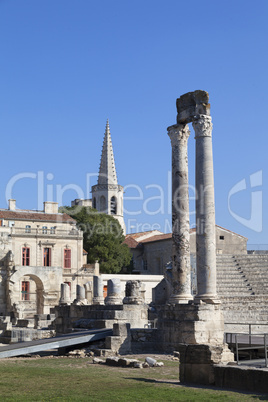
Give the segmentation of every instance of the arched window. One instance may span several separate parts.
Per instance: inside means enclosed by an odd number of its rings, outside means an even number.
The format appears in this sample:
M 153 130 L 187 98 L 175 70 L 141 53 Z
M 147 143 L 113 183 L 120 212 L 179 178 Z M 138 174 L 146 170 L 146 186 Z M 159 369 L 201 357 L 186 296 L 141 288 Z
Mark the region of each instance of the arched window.
M 94 196 L 93 201 L 93 208 L 96 209 L 96 199 Z
M 106 209 L 106 200 L 104 196 L 101 196 L 100 199 L 100 211 L 105 211 Z
M 111 209 L 111 213 L 112 215 L 116 215 L 117 213 L 117 201 L 115 196 L 114 196 L 112 197 L 111 198 L 111 203 L 110 205 Z

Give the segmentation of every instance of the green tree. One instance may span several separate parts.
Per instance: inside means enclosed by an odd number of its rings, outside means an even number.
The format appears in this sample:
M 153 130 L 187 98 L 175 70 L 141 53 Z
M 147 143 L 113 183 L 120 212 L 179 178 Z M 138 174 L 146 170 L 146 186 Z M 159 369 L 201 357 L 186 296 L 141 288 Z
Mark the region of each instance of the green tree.
M 100 269 L 101 273 L 119 273 L 123 267 L 129 266 L 131 259 L 131 254 L 127 245 L 123 244 L 124 238 L 123 231 L 118 221 L 110 215 L 98 212 L 92 208 L 88 207 L 75 206 L 73 207 L 62 207 L 60 211 L 68 214 L 77 221 L 77 227 L 83 231 L 83 246 L 89 255 L 87 257 L 88 263 L 94 263 L 97 259 L 100 264 Z

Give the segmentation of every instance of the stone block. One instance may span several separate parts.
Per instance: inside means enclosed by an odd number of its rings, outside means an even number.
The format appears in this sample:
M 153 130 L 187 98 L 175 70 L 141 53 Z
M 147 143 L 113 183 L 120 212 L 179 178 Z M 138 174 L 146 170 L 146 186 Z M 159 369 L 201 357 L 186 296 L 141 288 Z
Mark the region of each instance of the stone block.
M 117 323 L 113 325 L 113 335 L 116 336 L 123 336 L 127 337 L 129 335 L 130 331 L 130 324 L 126 323 L 126 324 Z
M 230 357 L 233 361 L 233 356 L 225 344 L 221 346 L 203 345 L 186 345 L 181 344 L 178 348 L 180 353 L 180 382 L 190 382 L 202 384 L 214 384 L 215 380 L 213 364 L 214 365 L 226 360 L 225 354 L 229 351 Z
M 119 366 L 119 358 L 117 357 L 107 357 L 106 360 L 106 364 L 112 366 Z
M 199 90 L 187 93 L 178 98 L 176 102 L 177 110 L 177 124 L 186 124 L 192 122 L 196 116 L 201 115 L 206 115 L 210 116 L 210 111 L 209 96 L 207 92 Z
M 238 389 L 246 391 L 262 393 L 268 393 L 268 371 L 265 369 L 260 369 L 248 367 L 236 366 L 238 367 L 233 366 L 215 365 L 214 370 L 215 386 L 220 387 Z

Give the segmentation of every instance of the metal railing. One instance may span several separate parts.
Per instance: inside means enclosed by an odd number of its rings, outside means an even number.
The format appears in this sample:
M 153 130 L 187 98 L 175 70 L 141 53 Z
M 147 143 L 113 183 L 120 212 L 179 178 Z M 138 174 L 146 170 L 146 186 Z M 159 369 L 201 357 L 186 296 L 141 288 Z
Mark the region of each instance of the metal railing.
M 264 349 L 265 365 L 265 367 L 268 367 L 267 350 L 267 340 L 268 334 L 249 335 L 241 334 L 235 334 L 236 359 L 238 365 L 242 363 L 239 360 L 239 351 L 249 351 L 253 350 Z M 250 346 L 244 346 L 245 342 L 245 336 L 248 336 L 248 343 L 245 343 Z M 252 359 L 251 354 L 250 352 L 249 354 L 250 360 Z M 243 337 L 240 342 L 239 341 L 239 337 Z
M 252 329 L 254 325 L 255 326 L 268 326 L 268 323 L 225 323 L 227 325 L 233 325 L 248 326 L 248 332 L 225 332 L 225 341 L 230 345 L 234 345 L 235 347 L 236 356 L 237 364 L 243 364 L 239 360 L 239 352 L 244 351 L 248 351 L 250 360 L 252 359 L 252 355 L 251 351 L 264 349 L 265 367 L 268 367 L 268 359 L 267 355 L 268 343 L 268 333 L 253 333 Z

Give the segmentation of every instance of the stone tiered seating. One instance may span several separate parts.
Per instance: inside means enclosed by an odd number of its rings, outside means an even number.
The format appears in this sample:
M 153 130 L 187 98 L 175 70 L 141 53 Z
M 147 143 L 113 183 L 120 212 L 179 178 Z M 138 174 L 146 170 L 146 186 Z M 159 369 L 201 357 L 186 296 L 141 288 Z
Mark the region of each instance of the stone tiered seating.
M 223 255 L 217 256 L 217 291 L 222 303 L 222 307 L 224 315 L 225 323 L 232 322 L 245 322 L 249 323 L 264 322 L 268 322 L 268 255 L 252 255 Z
M 261 255 L 247 254 L 249 255 L 239 255 L 233 256 L 236 262 L 239 270 L 245 276 L 249 282 L 253 290 L 256 295 L 268 295 L 268 255 L 265 254 Z
M 220 297 L 235 296 L 248 296 L 254 294 L 251 286 L 247 278 L 241 270 L 237 263 L 235 259 L 232 255 L 218 255 L 217 258 L 217 292 Z

